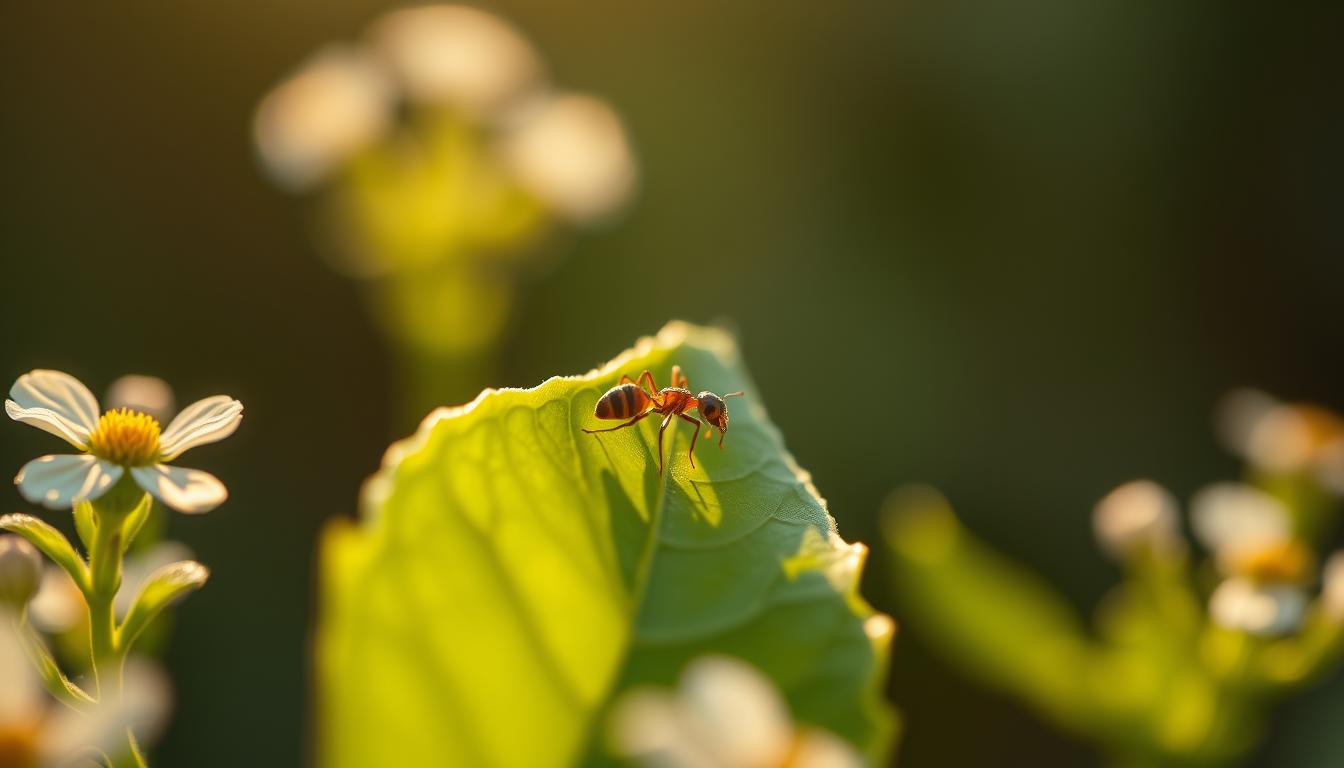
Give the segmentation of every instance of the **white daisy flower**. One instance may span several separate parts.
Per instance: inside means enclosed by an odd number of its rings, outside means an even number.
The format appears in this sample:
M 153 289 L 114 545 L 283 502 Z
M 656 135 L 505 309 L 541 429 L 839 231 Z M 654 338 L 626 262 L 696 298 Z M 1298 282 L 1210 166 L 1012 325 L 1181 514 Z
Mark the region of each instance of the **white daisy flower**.
M 128 472 L 139 486 L 171 508 L 188 514 L 205 513 L 225 501 L 228 492 L 218 479 L 203 471 L 168 465 L 188 449 L 222 440 L 235 431 L 242 417 L 243 404 L 227 396 L 214 396 L 189 405 L 163 430 L 152 416 L 127 409 L 109 410 L 101 414 L 98 402 L 83 383 L 63 372 L 37 369 L 18 378 L 5 403 L 5 411 L 11 418 L 61 437 L 83 453 L 76 455 L 46 455 L 23 466 L 15 480 L 24 499 L 52 509 L 70 508 L 75 502 L 96 500 L 111 488 Z
M 694 660 L 685 669 L 676 693 L 643 688 L 627 694 L 617 704 L 612 716 L 612 738 L 617 751 L 640 765 L 669 768 L 858 768 L 864 761 L 850 745 L 834 735 L 818 729 L 794 725 L 785 702 L 768 678 L 746 663 L 728 657 L 709 656 Z
M 503 156 L 521 182 L 536 196 L 566 218 L 579 223 L 591 222 L 612 214 L 631 196 L 637 181 L 636 163 L 620 118 L 608 104 L 592 96 L 569 93 L 539 97 L 513 115 L 503 141 Z
M 1157 553 L 1169 553 L 1180 549 L 1183 543 L 1179 534 L 1178 505 L 1174 496 L 1158 484 L 1148 480 L 1137 480 L 1119 486 L 1097 503 L 1093 516 L 1094 532 L 1102 548 L 1115 559 L 1122 560 L 1139 550 Z
M 14 617 L 0 612 L 0 688 L 0 758 L 6 766 L 15 765 L 27 768 L 73 768 L 101 762 L 101 753 L 116 753 L 127 745 L 126 734 L 130 728 L 143 743 L 153 741 L 164 724 L 170 709 L 170 695 L 165 677 L 154 667 L 132 659 L 125 667 L 122 696 L 115 702 L 98 703 L 78 710 L 55 704 L 44 689 L 14 627 Z

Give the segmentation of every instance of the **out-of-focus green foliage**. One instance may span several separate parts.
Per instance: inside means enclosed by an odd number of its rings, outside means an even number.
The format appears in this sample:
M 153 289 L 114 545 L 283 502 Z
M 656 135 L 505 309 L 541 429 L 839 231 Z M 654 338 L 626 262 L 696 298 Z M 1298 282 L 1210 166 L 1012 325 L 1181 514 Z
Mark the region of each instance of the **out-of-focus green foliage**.
M 879 695 L 892 624 L 862 602 L 855 590 L 866 550 L 843 542 L 805 473 L 797 468 L 755 396 L 730 336 L 675 323 L 586 377 L 554 378 L 534 389 L 487 392 L 469 406 L 434 413 L 413 438 L 392 446 L 383 469 L 366 486 L 361 522 L 332 524 L 322 542 L 321 603 L 317 637 L 319 756 L 325 766 L 454 764 L 540 766 L 603 761 L 607 711 L 617 693 L 638 684 L 671 685 L 688 660 L 712 652 L 744 658 L 775 681 L 799 720 L 827 728 L 878 760 L 888 749 L 893 717 Z M 685 459 L 690 426 L 677 420 L 666 437 L 667 472 L 658 475 L 656 419 L 598 437 L 586 434 L 597 398 L 624 374 L 649 369 L 666 385 L 672 364 L 682 365 L 695 389 L 748 390 L 747 399 L 735 402 L 724 452 L 701 440 L 694 470 Z
M 997 553 L 970 533 L 957 519 L 947 501 L 931 488 L 909 487 L 893 495 L 885 509 L 884 531 L 892 556 L 892 579 L 904 614 L 948 660 L 986 684 L 1020 698 L 1048 720 L 1095 742 L 1120 765 L 1185 766 L 1227 765 L 1243 757 L 1261 738 L 1270 706 L 1292 689 L 1330 670 L 1344 648 L 1344 629 L 1328 596 L 1314 603 L 1299 624 L 1279 634 L 1261 634 L 1222 627 L 1206 613 L 1200 598 L 1203 582 L 1216 574 L 1193 569 L 1185 546 L 1131 552 L 1124 562 L 1127 578 L 1097 607 L 1095 629 L 1088 629 L 1058 592 L 1032 572 Z

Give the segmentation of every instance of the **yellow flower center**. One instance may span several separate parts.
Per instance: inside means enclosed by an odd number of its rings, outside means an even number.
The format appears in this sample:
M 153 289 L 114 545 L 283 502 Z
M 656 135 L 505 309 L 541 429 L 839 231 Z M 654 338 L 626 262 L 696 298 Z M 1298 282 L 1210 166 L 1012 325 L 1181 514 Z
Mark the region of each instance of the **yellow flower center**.
M 155 463 L 160 455 L 160 439 L 161 429 L 157 420 L 145 413 L 124 408 L 106 411 L 101 417 L 97 426 L 88 439 L 89 452 L 102 459 L 126 466 L 141 466 Z
M 1255 549 L 1237 556 L 1232 564 L 1234 571 L 1259 583 L 1301 583 L 1306 580 L 1314 566 L 1314 555 L 1304 544 L 1295 540 L 1288 540 Z

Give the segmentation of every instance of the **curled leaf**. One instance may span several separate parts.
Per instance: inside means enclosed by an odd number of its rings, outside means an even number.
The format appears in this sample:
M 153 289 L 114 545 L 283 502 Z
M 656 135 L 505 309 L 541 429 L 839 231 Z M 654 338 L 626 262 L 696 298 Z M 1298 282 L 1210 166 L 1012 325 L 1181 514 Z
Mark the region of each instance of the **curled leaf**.
M 161 567 L 148 577 L 126 616 L 119 631 L 122 647 L 129 647 L 140 633 L 160 612 L 187 594 L 202 587 L 208 579 L 209 571 L 205 566 L 195 561 L 184 560 Z

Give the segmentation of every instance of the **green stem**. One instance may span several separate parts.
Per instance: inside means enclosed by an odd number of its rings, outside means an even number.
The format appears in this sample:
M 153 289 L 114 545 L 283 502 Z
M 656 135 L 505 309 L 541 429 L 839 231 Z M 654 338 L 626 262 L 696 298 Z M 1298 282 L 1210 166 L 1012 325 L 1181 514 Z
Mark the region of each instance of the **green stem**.
M 94 680 L 100 702 L 119 702 L 123 694 L 123 672 L 127 649 L 120 643 L 113 604 L 122 582 L 126 519 L 144 499 L 144 493 L 128 476 L 93 503 L 95 531 L 89 553 L 90 587 L 86 595 L 90 621 L 90 643 Z M 109 768 L 145 768 L 145 763 L 140 754 L 132 734 L 128 730 L 126 743 L 118 756 L 109 759 Z
M 121 539 L 123 517 L 99 509 L 97 532 L 90 552 L 91 572 L 91 585 L 87 597 L 90 616 L 91 649 L 95 678 L 100 699 L 120 696 L 120 662 L 117 644 L 114 609 L 113 604 L 121 583 L 122 574 Z

